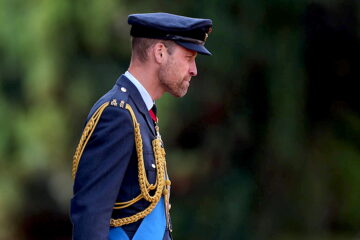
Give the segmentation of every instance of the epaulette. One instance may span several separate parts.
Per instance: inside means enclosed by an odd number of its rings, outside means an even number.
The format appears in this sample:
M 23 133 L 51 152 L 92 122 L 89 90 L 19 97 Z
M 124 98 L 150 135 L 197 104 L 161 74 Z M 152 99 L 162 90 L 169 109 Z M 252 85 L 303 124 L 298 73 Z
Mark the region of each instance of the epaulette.
M 127 89 L 124 87 L 120 87 L 119 90 L 121 91 L 116 91 L 110 98 L 110 105 L 116 107 L 125 108 L 125 105 L 127 101 L 129 95 Z

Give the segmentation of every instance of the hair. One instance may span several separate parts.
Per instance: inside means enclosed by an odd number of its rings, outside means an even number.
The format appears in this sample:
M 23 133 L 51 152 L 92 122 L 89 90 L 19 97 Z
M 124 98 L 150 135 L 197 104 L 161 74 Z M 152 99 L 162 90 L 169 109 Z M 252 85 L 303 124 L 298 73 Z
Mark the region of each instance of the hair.
M 149 49 L 157 43 L 163 43 L 166 48 L 167 48 L 167 52 L 171 55 L 174 50 L 174 46 L 177 44 L 174 42 L 169 40 L 153 39 L 136 37 L 132 37 L 132 53 L 134 57 L 135 57 L 142 62 L 143 62 L 147 61 L 149 52 Z

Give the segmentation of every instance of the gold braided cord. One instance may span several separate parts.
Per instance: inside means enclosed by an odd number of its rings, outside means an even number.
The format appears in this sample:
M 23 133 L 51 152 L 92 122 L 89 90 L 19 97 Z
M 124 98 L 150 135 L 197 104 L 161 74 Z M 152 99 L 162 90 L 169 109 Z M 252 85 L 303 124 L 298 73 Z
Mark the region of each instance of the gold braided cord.
M 140 193 L 137 197 L 129 201 L 123 202 L 116 202 L 114 205 L 116 206 L 112 208 L 115 209 L 122 209 L 127 207 L 137 202 L 143 198 L 142 194 Z M 156 185 L 151 185 L 150 187 L 149 185 L 148 191 L 154 190 L 156 187 Z
M 165 177 L 165 161 L 165 152 L 163 148 L 161 143 L 161 139 L 154 139 L 152 142 L 155 160 L 156 168 L 157 175 L 155 184 L 150 184 L 147 178 L 146 173 L 144 162 L 143 153 L 143 147 L 141 135 L 140 130 L 140 126 L 130 105 L 127 103 L 125 108 L 129 111 L 133 121 L 135 140 L 135 145 L 137 153 L 138 161 L 138 177 L 141 194 L 137 197 L 129 201 L 120 203 L 116 203 L 114 209 L 119 209 L 127 207 L 133 204 L 143 198 L 147 200 L 150 204 L 146 209 L 131 216 L 118 219 L 110 219 L 110 226 L 117 227 L 135 222 L 147 216 L 155 207 L 160 200 L 162 195 L 169 194 L 164 190 L 168 190 L 164 187 L 170 185 L 170 183 Z M 151 196 L 149 192 L 155 189 L 155 193 Z
M 141 194 L 139 195 L 135 198 L 129 201 L 125 202 L 115 203 L 115 207 L 112 208 L 114 209 L 122 209 L 127 207 L 130 206 L 136 202 L 137 202 L 143 198 Z
M 133 121 L 135 140 L 135 145 L 137 153 L 138 163 L 138 175 L 139 185 L 141 193 L 135 198 L 129 201 L 119 203 L 115 203 L 114 209 L 122 209 L 128 207 L 142 199 L 144 199 L 151 203 L 146 209 L 131 216 L 118 219 L 110 219 L 110 226 L 116 227 L 135 222 L 147 216 L 155 208 L 161 197 L 163 194 L 168 200 L 169 194 L 170 182 L 167 175 L 166 168 L 165 152 L 160 138 L 157 138 L 152 141 L 156 168 L 156 180 L 155 184 L 150 184 L 147 177 L 144 163 L 143 152 L 143 147 L 139 124 L 133 111 L 130 105 L 126 104 L 125 108 L 129 111 Z M 85 127 L 73 157 L 72 176 L 75 179 L 80 159 L 86 146 L 98 123 L 103 112 L 107 106 L 109 106 L 110 102 L 106 102 L 98 108 L 89 120 Z M 155 190 L 155 192 L 151 197 L 150 192 L 151 190 Z
M 158 202 L 152 202 L 146 209 L 136 214 L 129 217 L 125 217 L 120 219 L 111 219 L 110 222 L 110 226 L 115 227 L 117 227 L 132 223 L 137 221 L 145 217 L 150 214 L 152 210 L 156 207 L 157 203 Z
M 127 103 L 126 108 L 130 113 L 133 120 L 135 137 L 135 144 L 137 153 L 138 161 L 138 176 L 141 194 L 147 201 L 152 202 L 158 198 L 161 194 L 164 184 L 165 173 L 164 168 L 165 156 L 165 152 L 161 146 L 161 141 L 158 139 L 153 140 L 153 148 L 155 160 L 157 174 L 156 181 L 154 185 L 149 183 L 147 178 L 144 164 L 143 153 L 143 147 L 141 135 L 140 130 L 140 126 L 130 105 Z M 150 196 L 149 189 L 153 190 L 153 189 L 157 188 L 153 196 Z
M 106 102 L 100 106 L 92 116 L 89 120 L 84 129 L 74 155 L 73 157 L 72 176 L 74 180 L 75 178 L 80 159 L 82 155 L 86 145 L 90 138 L 98 123 L 102 113 L 109 104 L 109 102 Z

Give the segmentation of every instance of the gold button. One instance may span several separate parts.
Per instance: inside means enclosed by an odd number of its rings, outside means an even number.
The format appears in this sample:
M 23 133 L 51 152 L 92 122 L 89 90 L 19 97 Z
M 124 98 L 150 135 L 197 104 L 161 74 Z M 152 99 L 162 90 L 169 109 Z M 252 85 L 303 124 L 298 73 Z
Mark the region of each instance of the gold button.
M 122 87 L 121 86 L 121 91 L 124 92 L 128 91 L 127 90 L 126 88 Z

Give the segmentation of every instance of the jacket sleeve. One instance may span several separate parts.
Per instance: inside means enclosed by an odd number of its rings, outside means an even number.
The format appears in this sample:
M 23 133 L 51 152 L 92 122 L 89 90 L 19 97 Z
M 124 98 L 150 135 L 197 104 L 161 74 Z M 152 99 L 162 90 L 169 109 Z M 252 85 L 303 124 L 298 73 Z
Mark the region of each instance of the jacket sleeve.
M 71 201 L 71 218 L 73 225 L 73 240 L 108 240 L 109 225 L 113 207 L 115 202 L 134 148 L 134 139 L 133 124 L 129 113 L 124 109 L 117 107 L 109 106 L 104 111 L 90 139 L 85 148 L 80 161 L 76 175 L 74 185 L 74 195 Z

